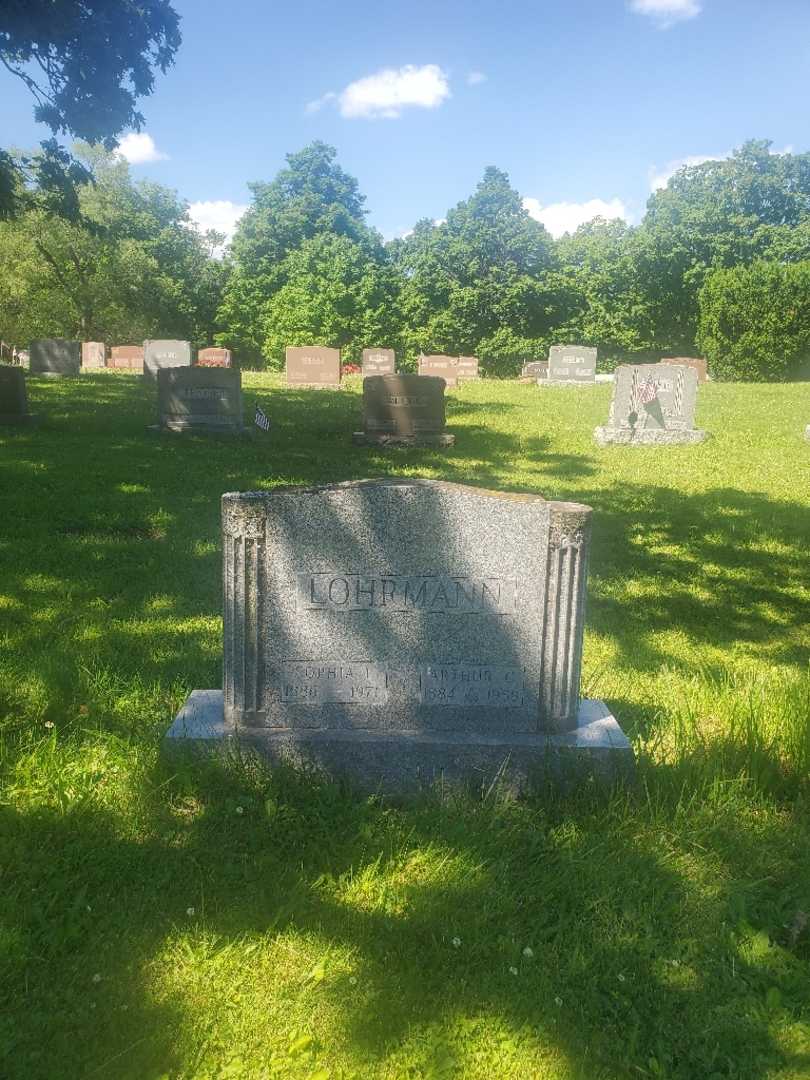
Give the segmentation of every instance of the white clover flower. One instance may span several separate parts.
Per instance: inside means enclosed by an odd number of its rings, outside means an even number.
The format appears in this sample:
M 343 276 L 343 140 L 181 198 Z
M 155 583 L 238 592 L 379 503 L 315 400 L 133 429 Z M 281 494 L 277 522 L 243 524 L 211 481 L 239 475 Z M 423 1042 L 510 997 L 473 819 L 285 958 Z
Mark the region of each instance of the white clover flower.
M 354 976 L 350 976 L 349 981 L 350 986 L 355 986 L 357 983 L 357 978 Z
M 626 981 L 626 977 L 623 973 L 619 973 L 617 977 L 619 982 L 623 982 L 622 983 Z
M 244 808 L 241 806 L 237 806 L 235 810 L 235 811 L 238 815 L 242 815 L 244 812 Z
M 560 1008 L 563 1004 L 563 1000 L 561 997 L 557 996 L 554 1000 L 555 1004 Z
M 509 970 L 510 975 L 511 973 L 514 977 L 518 975 L 518 971 L 517 967 L 513 966 L 510 966 L 508 970 Z
M 186 910 L 186 912 L 187 916 L 192 917 L 196 914 L 195 909 L 193 906 L 189 906 Z
M 49 721 L 45 721 L 44 726 L 47 729 L 53 729 L 55 725 L 53 721 L 47 720 Z
M 454 937 L 452 940 L 452 944 L 454 948 L 458 949 L 461 945 L 461 939 L 458 937 Z
M 92 977 L 92 982 L 95 984 L 101 983 L 102 977 L 100 973 L 95 973 Z
M 525 958 L 529 959 L 533 958 L 534 954 L 533 949 L 529 946 L 527 946 L 523 949 L 522 954 Z

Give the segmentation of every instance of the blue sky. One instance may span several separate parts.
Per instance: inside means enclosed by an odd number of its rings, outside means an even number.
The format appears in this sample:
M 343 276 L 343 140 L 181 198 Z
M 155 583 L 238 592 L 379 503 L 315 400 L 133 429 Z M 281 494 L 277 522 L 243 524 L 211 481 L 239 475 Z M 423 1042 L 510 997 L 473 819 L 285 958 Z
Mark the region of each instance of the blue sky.
M 470 194 L 489 163 L 506 170 L 531 211 L 557 233 L 600 211 L 638 221 L 652 187 L 682 161 L 722 156 L 752 136 L 772 139 L 775 149 L 810 150 L 810 0 L 481 0 L 395 3 L 307 0 L 288 4 L 241 0 L 216 5 L 202 0 L 173 0 L 182 18 L 183 43 L 175 65 L 140 104 L 147 121 L 141 137 L 122 141 L 136 177 L 148 177 L 178 190 L 206 223 L 228 226 L 249 201 L 248 180 L 271 180 L 289 153 L 318 138 L 337 146 L 340 164 L 359 179 L 371 221 L 387 238 L 405 233 L 419 217 L 442 218 L 449 207 Z M 0 76 L 0 144 L 31 147 L 48 133 L 33 122 L 33 100 L 5 71 Z

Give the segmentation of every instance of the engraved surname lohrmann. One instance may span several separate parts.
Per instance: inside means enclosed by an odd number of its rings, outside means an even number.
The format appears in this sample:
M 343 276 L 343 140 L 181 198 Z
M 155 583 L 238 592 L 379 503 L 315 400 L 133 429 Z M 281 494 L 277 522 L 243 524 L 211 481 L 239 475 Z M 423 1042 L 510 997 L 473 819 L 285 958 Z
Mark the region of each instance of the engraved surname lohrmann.
M 423 704 L 434 706 L 479 707 L 521 707 L 527 703 L 522 668 L 497 665 L 478 665 L 466 663 L 436 663 L 419 668 L 420 698 Z
M 394 612 L 419 611 L 452 614 L 495 613 L 514 614 L 518 606 L 518 582 L 516 578 L 478 577 L 463 575 L 372 575 L 317 573 L 297 573 L 297 608 L 305 610 L 334 610 L 351 611 L 376 609 Z
M 226 390 L 218 388 L 205 388 L 185 387 L 181 389 L 181 396 L 192 399 L 207 400 L 225 400 L 226 396 Z
M 366 661 L 285 661 L 282 666 L 281 699 L 284 703 L 316 705 L 332 702 L 373 705 L 384 704 L 388 698 L 388 682 L 385 670 Z

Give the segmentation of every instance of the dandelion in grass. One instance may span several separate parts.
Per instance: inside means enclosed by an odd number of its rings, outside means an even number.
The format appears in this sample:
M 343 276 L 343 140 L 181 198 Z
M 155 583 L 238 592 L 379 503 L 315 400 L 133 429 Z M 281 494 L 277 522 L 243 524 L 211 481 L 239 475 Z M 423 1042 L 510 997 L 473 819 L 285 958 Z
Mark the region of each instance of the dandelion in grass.
M 518 975 L 518 971 L 517 967 L 513 966 L 510 966 L 508 970 L 509 970 L 510 975 L 511 973 L 514 977 Z
M 460 937 L 454 937 L 452 940 L 453 947 L 457 949 L 460 948 L 462 943 Z
M 526 946 L 522 951 L 522 956 L 528 959 L 533 958 L 534 954 L 533 950 L 530 946 Z

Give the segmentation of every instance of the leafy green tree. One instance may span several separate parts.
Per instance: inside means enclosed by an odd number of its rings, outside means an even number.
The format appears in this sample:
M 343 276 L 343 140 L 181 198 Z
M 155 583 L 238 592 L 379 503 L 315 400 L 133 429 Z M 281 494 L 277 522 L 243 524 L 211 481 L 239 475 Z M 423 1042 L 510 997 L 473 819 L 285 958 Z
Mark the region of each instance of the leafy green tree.
M 444 351 L 479 354 L 489 374 L 503 373 L 517 364 L 513 356 L 516 341 L 531 353 L 553 323 L 556 304 L 555 289 L 549 290 L 542 277 L 554 267 L 553 242 L 543 226 L 530 217 L 505 173 L 489 166 L 473 195 L 450 210 L 444 223 L 419 222 L 410 236 L 391 245 L 391 252 L 404 278 L 402 305 L 407 358 L 412 359 L 420 352 Z
M 260 364 L 265 342 L 267 304 L 288 280 L 287 256 L 308 241 L 320 236 L 345 237 L 363 248 L 372 259 L 383 259 L 381 240 L 365 223 L 364 196 L 360 193 L 358 182 L 336 163 L 336 149 L 321 142 L 315 142 L 298 152 L 287 155 L 287 165 L 272 182 L 252 182 L 253 204 L 240 219 L 231 247 L 232 268 L 219 313 L 223 329 L 218 339 L 220 343 L 236 350 L 249 361 Z
M 167 0 L 6 0 L 0 7 L 0 63 L 27 86 L 36 101 L 35 118 L 49 127 L 54 134 L 69 134 L 91 143 L 102 142 L 109 151 L 115 146 L 115 136 L 128 127 L 139 130 L 145 120 L 136 107 L 137 99 L 153 92 L 155 68 L 165 72 L 180 45 L 179 18 Z M 87 174 L 52 140 L 46 141 L 38 158 L 15 159 L 7 152 L 0 151 L 0 218 L 21 210 L 27 182 L 50 196 L 49 208 L 73 217 L 79 212 L 75 184 L 87 180 Z
M 810 370 L 810 261 L 787 264 L 759 261 L 751 265 L 713 271 L 708 277 L 700 294 L 699 344 L 708 359 L 710 371 L 716 378 L 732 380 L 783 381 Z

